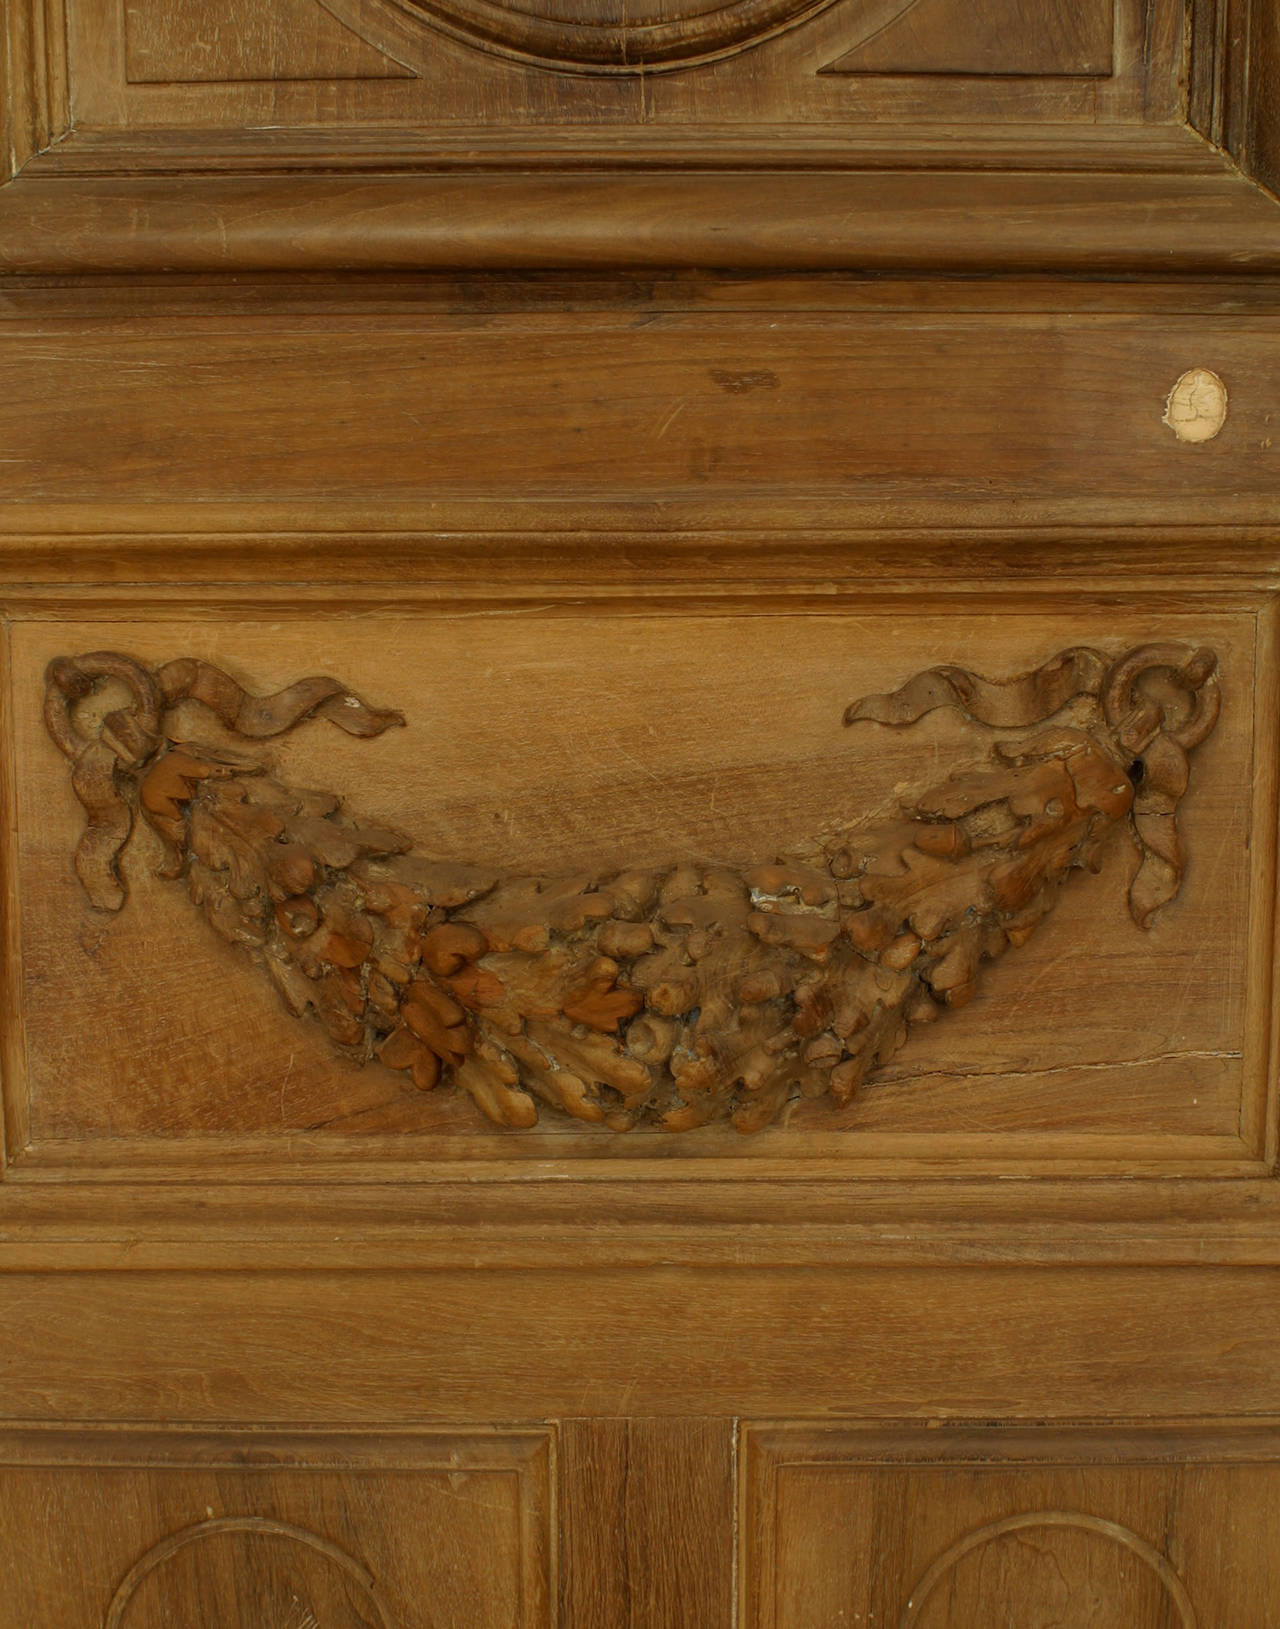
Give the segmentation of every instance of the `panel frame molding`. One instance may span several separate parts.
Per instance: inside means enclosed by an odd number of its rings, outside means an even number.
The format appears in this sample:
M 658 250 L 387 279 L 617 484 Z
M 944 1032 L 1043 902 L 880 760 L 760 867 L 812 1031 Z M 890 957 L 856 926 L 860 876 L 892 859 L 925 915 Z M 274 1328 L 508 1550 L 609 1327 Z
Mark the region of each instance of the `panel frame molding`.
M 921 1139 L 919 1134 L 872 1133 L 857 1152 L 849 1150 L 846 1133 L 806 1133 L 805 1149 L 676 1154 L 685 1137 L 662 1139 L 659 1158 L 645 1157 L 602 1131 L 520 1134 L 508 1157 L 486 1144 L 443 1158 L 399 1135 L 361 1137 L 350 1148 L 318 1136 L 291 1134 L 287 1150 L 267 1136 L 122 1139 L 88 1143 L 30 1140 L 20 988 L 21 946 L 14 889 L 6 889 L 2 930 L 6 937 L 4 1094 L 9 1183 L 21 1186 L 110 1183 L 131 1185 L 260 1182 L 305 1188 L 340 1183 L 357 1192 L 371 1183 L 424 1184 L 428 1191 L 463 1180 L 496 1184 L 495 1196 L 510 1182 L 543 1178 L 589 1183 L 608 1176 L 649 1187 L 657 1180 L 685 1193 L 707 1182 L 849 1178 L 877 1181 L 997 1179 L 1014 1160 L 1020 1175 L 1045 1180 L 1212 1178 L 1264 1183 L 1275 1168 L 1277 1125 L 1277 1005 L 1280 989 L 1274 966 L 1274 926 L 1262 905 L 1277 895 L 1277 845 L 1275 837 L 1251 847 L 1252 965 L 1246 1013 L 1243 1114 L 1238 1139 L 1174 1137 L 1154 1155 L 1148 1137 L 1064 1136 L 1055 1152 L 1047 1152 L 1040 1134 Z M 463 593 L 447 582 L 398 581 L 391 599 L 379 585 L 219 589 L 17 586 L 0 587 L 0 622 L 193 614 L 201 618 L 278 621 L 281 615 L 342 618 L 357 604 L 367 615 L 547 609 L 559 600 L 562 615 L 575 616 L 584 608 L 676 615 L 758 611 L 778 606 L 778 585 L 736 583 L 732 595 L 671 585 L 666 592 L 600 583 L 595 592 L 501 587 L 474 578 Z M 1233 610 L 1257 617 L 1259 676 L 1255 681 L 1254 735 L 1259 767 L 1253 786 L 1253 830 L 1276 834 L 1280 825 L 1280 719 L 1267 704 L 1263 675 L 1274 672 L 1280 645 L 1280 597 L 1273 592 L 1165 577 L 1158 586 L 1094 582 L 1089 602 L 1135 611 L 1175 608 L 1184 616 Z M 891 615 L 906 595 L 916 611 L 955 603 L 954 589 L 938 591 L 928 579 L 899 579 L 885 596 L 855 573 L 848 585 L 862 615 Z M 994 611 L 1057 610 L 1078 603 L 1082 583 L 1069 574 L 1037 587 L 1010 584 L 981 590 L 982 602 Z M 16 866 L 16 774 L 11 741 L 3 762 L 7 872 Z M 831 615 L 842 599 L 794 586 L 785 597 L 789 609 Z M 8 674 L 8 638 L 0 650 Z
M 1091 1467 L 1121 1469 L 1280 1465 L 1280 1419 L 1272 1417 L 1133 1418 L 1051 1420 L 1038 1425 L 945 1418 L 929 1421 L 744 1421 L 740 1429 L 739 1529 L 743 1544 L 739 1575 L 739 1613 L 743 1629 L 776 1629 L 778 1478 L 783 1469 L 844 1468 L 852 1470 L 961 1468 L 997 1473 L 1025 1468 Z
M 17 180 L 0 189 L 0 277 L 150 272 L 365 271 L 392 269 L 681 266 L 876 270 L 944 267 L 962 272 L 1273 273 L 1280 267 L 1280 204 L 1261 189 L 1280 185 L 1273 111 L 1280 88 L 1280 20 L 1263 0 L 1191 0 L 1188 120 L 1093 129 L 1087 124 L 1011 125 L 992 139 L 961 123 L 942 127 L 935 138 L 876 126 L 757 128 L 570 131 L 513 129 L 418 135 L 390 126 L 269 133 L 114 129 L 68 115 L 63 0 L 14 0 L 7 58 L 13 129 L 6 145 Z M 955 233 L 954 211 L 964 211 L 965 234 Z M 906 176 L 914 205 L 903 217 Z
M 448 1423 L 357 1427 L 309 1422 L 302 1428 L 241 1424 L 225 1428 L 139 1421 L 117 1426 L 91 1422 L 38 1424 L 0 1421 L 0 1471 L 45 1469 L 68 1473 L 135 1469 L 155 1474 L 228 1472 L 237 1476 L 340 1473 L 394 1478 L 417 1472 L 457 1475 L 492 1474 L 514 1477 L 517 1487 L 520 1586 L 519 1629 L 550 1629 L 556 1620 L 559 1562 L 557 1447 L 554 1424 L 484 1424 L 471 1429 Z M 142 1582 L 144 1564 L 189 1539 L 207 1533 L 262 1531 L 290 1537 L 290 1525 L 259 1514 L 230 1515 L 197 1523 L 177 1534 L 158 1532 L 120 1581 L 107 1624 L 116 1624 L 130 1585 Z M 359 1559 L 317 1533 L 307 1535 L 317 1551 L 345 1561 L 354 1578 L 376 1584 Z

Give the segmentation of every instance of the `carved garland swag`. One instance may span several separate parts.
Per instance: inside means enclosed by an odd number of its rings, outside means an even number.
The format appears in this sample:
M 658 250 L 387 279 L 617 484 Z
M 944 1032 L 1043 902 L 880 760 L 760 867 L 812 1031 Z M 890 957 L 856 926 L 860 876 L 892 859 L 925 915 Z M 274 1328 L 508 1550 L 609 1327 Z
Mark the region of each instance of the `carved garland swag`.
M 164 876 L 181 880 L 216 931 L 264 965 L 294 1015 L 313 1012 L 342 1052 L 404 1072 L 423 1091 L 451 1077 L 495 1123 L 531 1127 L 542 1104 L 619 1132 L 644 1123 L 679 1132 L 726 1118 L 744 1133 L 765 1126 L 796 1096 L 849 1101 L 864 1078 L 902 1045 L 910 1026 L 967 1003 L 977 991 L 983 963 L 1026 942 L 1075 870 L 1095 870 L 1113 834 L 1128 830 L 1141 857 L 1128 894 L 1131 913 L 1143 928 L 1179 890 L 1185 861 L 1175 813 L 1188 784 L 1188 754 L 1212 732 L 1220 709 L 1213 652 L 1155 643 L 1118 657 L 1075 647 L 1017 679 L 990 682 L 958 667 L 938 667 L 848 708 L 844 723 L 903 727 L 944 706 L 997 731 L 1034 732 L 994 742 L 990 761 L 911 798 L 898 820 L 867 829 L 851 823 L 822 844 L 747 869 L 693 864 L 575 877 L 508 876 L 411 852 L 410 838 L 351 819 L 333 793 L 294 789 L 271 777 L 261 757 L 180 738 L 178 705 L 199 702 L 237 739 L 259 743 L 319 717 L 358 737 L 375 737 L 404 718 L 370 707 L 336 680 L 317 676 L 261 698 L 209 663 L 185 658 L 152 670 L 117 652 L 58 658 L 47 668 L 46 725 L 73 765 L 72 785 L 88 816 L 75 867 L 94 907 L 114 913 L 126 900 L 118 862 L 139 817 L 165 845 Z M 130 699 L 96 723 L 85 703 L 112 680 Z

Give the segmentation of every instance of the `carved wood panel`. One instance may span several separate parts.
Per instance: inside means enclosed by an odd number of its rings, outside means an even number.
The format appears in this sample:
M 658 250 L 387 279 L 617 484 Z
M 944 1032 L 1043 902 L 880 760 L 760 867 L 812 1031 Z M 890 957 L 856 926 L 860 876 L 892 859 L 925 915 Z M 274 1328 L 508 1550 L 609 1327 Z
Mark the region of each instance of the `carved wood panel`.
M 1254 771 L 1269 747 L 1254 676 L 1270 637 L 1253 612 L 1206 608 L 1158 616 L 1134 607 L 1095 619 L 1085 650 L 1079 620 L 1060 612 L 896 617 L 888 608 L 749 615 L 521 609 L 516 616 L 396 611 L 375 640 L 368 620 L 24 621 L 11 630 L 21 984 L 25 1052 L 9 1083 L 31 1160 L 183 1160 L 266 1151 L 303 1133 L 346 1159 L 597 1156 L 618 1134 L 642 1157 L 688 1151 L 752 1159 L 828 1153 L 861 1163 L 920 1157 L 1116 1161 L 1154 1170 L 1189 1160 L 1235 1170 L 1260 1157 L 1268 1101 L 1266 911 L 1273 787 Z
M 749 1520 L 745 1561 L 749 1629 L 833 1629 L 851 1622 L 884 1624 L 892 1629 L 970 1629 L 974 1624 L 1017 1623 L 1021 1629 L 1125 1629 L 1156 1624 L 1173 1629 L 1266 1629 L 1280 1604 L 1280 1575 L 1274 1565 L 1280 1494 L 1275 1428 L 1229 1431 L 1136 1429 L 987 1432 L 940 1425 L 931 1432 L 827 1427 L 752 1428 L 745 1437 Z
M 1220 709 L 1216 651 L 1160 642 L 1113 657 L 1081 645 L 1029 672 L 993 682 L 960 667 L 929 668 L 892 692 L 851 702 L 842 722 L 903 728 L 942 708 L 999 732 L 992 763 L 905 798 L 899 818 L 877 827 L 856 816 L 817 844 L 743 867 L 677 858 L 658 868 L 511 876 L 413 849 L 413 839 L 347 815 L 337 794 L 292 787 L 269 776 L 265 760 L 242 749 L 319 718 L 362 740 L 407 722 L 401 714 L 372 708 L 335 678 L 313 675 L 268 696 L 253 695 L 214 663 L 181 657 L 153 669 L 115 650 L 55 657 L 46 669 L 45 727 L 66 758 L 87 823 L 76 849 L 76 872 L 96 912 L 119 912 L 128 898 L 119 867 L 140 821 L 162 845 L 161 877 L 181 881 L 214 930 L 267 971 L 294 1017 L 316 1016 L 339 1052 L 405 1072 L 422 1092 L 450 1077 L 495 1125 L 536 1126 L 541 1106 L 620 1133 L 642 1124 L 680 1132 L 725 1119 L 741 1132 L 759 1131 L 801 1097 L 846 1104 L 919 1025 L 974 1000 L 986 963 L 1023 944 L 1050 913 L 1074 871 L 1099 872 L 1114 834 L 1126 830 L 1140 858 L 1128 892 L 1130 915 L 1145 930 L 1180 891 L 1187 857 L 1176 816 L 1190 779 L 1189 755 L 1215 731 Z M 188 703 L 224 727 L 230 747 L 192 740 Z M 124 704 L 104 712 L 103 696 L 124 689 Z
M 0 1622 L 58 1629 L 152 1629 L 198 1621 L 202 1629 L 243 1629 L 249 1624 L 295 1629 L 544 1629 L 553 1622 L 552 1441 L 550 1432 L 249 1433 L 226 1436 L 140 1430 L 112 1433 L 48 1429 L 0 1436 L 0 1552 L 7 1580 Z
M 641 132 L 656 124 L 718 131 L 737 125 L 742 135 L 817 126 L 854 137 L 868 121 L 985 119 L 1085 123 L 1160 119 L 1178 106 L 1179 0 L 1157 0 L 1150 21 L 1140 0 L 1098 0 L 1066 17 L 1011 0 L 991 18 L 941 0 L 731 0 L 706 8 L 671 0 L 639 13 L 606 0 L 514 7 L 497 0 L 270 0 L 265 9 L 234 0 L 208 0 L 179 14 L 151 0 L 69 0 L 70 73 L 82 126 L 89 130 L 140 131 L 178 127 L 234 132 L 273 112 L 284 126 L 326 128 L 341 146 L 344 131 L 372 124 L 413 124 L 428 132 L 463 125 L 534 129 L 569 122 Z

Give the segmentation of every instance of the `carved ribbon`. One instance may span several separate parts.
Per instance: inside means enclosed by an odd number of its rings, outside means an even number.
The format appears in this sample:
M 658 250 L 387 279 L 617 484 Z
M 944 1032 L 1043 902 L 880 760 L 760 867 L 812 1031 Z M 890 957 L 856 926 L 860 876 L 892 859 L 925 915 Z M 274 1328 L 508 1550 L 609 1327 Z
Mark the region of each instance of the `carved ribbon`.
M 1135 786 L 1132 817 L 1143 860 L 1129 890 L 1131 911 L 1141 926 L 1148 927 L 1156 911 L 1178 893 L 1186 858 L 1176 822 L 1176 806 L 1188 787 L 1188 752 L 1211 734 L 1220 711 L 1220 693 L 1214 678 L 1217 662 L 1214 652 L 1161 642 L 1137 648 L 1117 662 L 1089 646 L 1067 649 L 1031 673 L 1002 681 L 988 680 L 959 667 L 941 666 L 922 672 L 892 693 L 864 697 L 845 711 L 846 726 L 865 719 L 893 726 L 913 723 L 931 711 L 950 706 L 977 723 L 1000 728 L 1027 728 L 1047 721 L 1073 700 L 1086 696 L 1098 699 L 1118 753 L 1132 757 L 1128 769 Z M 1172 721 L 1164 705 L 1141 690 L 1142 679 L 1160 672 L 1186 698 L 1185 717 Z
M 264 698 L 252 695 L 214 665 L 190 658 L 169 662 L 154 675 L 134 660 L 110 651 L 52 660 L 46 671 L 45 722 L 51 736 L 73 763 L 72 785 L 89 821 L 76 853 L 76 869 L 93 905 L 114 912 L 124 905 L 125 892 L 118 873 L 118 860 L 133 831 L 135 788 L 131 779 L 161 746 L 161 719 L 180 702 L 189 698 L 208 708 L 231 733 L 255 741 L 285 734 L 309 717 L 323 717 L 353 736 L 369 738 L 404 720 L 400 713 L 370 708 L 336 679 L 311 677 Z M 92 694 L 104 680 L 115 680 L 128 690 L 132 704 L 105 715 L 96 737 L 82 734 L 74 718 L 74 705 Z
M 152 671 L 116 652 L 57 659 L 47 670 L 46 720 L 52 737 L 73 762 L 72 785 L 88 816 L 75 867 L 94 905 L 117 911 L 125 899 L 117 861 L 139 815 L 166 845 L 164 875 L 179 877 L 213 928 L 264 966 L 292 1013 L 313 1014 L 342 1052 L 401 1072 L 424 1091 L 451 1077 L 499 1125 L 530 1127 L 543 1105 L 615 1131 L 646 1124 L 679 1132 L 720 1118 L 747 1132 L 768 1123 L 797 1095 L 846 1100 L 902 1043 L 910 1027 L 972 1000 L 985 963 L 1026 942 L 1074 871 L 1096 868 L 1113 832 L 1128 829 L 1141 851 L 1129 907 L 1142 927 L 1177 892 L 1186 862 L 1175 813 L 1188 784 L 1189 755 L 1213 730 L 1220 706 L 1213 652 L 1157 642 L 1115 658 L 1080 646 L 1013 680 L 988 680 L 959 667 L 936 668 L 850 707 L 845 720 L 900 728 L 943 706 L 1002 734 L 986 762 L 910 797 L 896 822 L 839 825 L 827 841 L 747 869 L 680 862 L 655 870 L 515 877 L 412 853 L 408 837 L 351 819 L 333 795 L 276 782 L 257 756 L 180 738 L 181 707 L 195 702 L 215 716 L 233 741 L 260 742 L 320 717 L 361 738 L 379 735 L 402 716 L 370 707 L 333 678 L 313 678 L 259 698 L 212 664 L 184 659 Z M 93 724 L 92 696 L 107 684 L 123 685 L 128 700 Z

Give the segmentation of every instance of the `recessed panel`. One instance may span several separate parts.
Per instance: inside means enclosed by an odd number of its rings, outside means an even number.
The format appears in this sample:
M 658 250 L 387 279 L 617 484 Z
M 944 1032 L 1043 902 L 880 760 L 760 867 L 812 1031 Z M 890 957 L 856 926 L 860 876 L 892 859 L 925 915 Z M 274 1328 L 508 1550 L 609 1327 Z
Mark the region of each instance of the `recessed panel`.
M 726 0 L 711 5 L 665 0 L 640 10 L 606 0 L 532 0 L 518 7 L 488 0 L 265 0 L 205 0 L 182 9 L 180 28 L 158 0 L 67 0 L 71 82 L 83 125 L 120 134 L 165 128 L 176 145 L 237 133 L 242 151 L 264 150 L 255 130 L 270 113 L 275 153 L 290 132 L 325 133 L 352 157 L 375 152 L 369 128 L 414 128 L 423 138 L 487 125 L 511 154 L 554 125 L 577 126 L 589 149 L 591 128 L 616 134 L 597 149 L 610 162 L 619 155 L 616 133 L 630 132 L 642 150 L 656 128 L 705 134 L 742 150 L 771 148 L 794 128 L 798 152 L 818 129 L 837 141 L 858 142 L 870 124 L 916 120 L 1084 125 L 1161 119 L 1173 110 L 1180 45 L 1179 9 L 1169 0 L 1149 9 L 1133 0 L 1094 0 L 1068 8 L 1004 4 L 990 18 L 971 7 L 930 0 Z
M 1280 1605 L 1280 1578 L 1272 1561 L 1280 1534 L 1280 1491 L 1274 1430 L 1162 1431 L 1147 1425 L 1124 1430 L 967 1431 L 959 1427 L 915 1430 L 769 1428 L 746 1437 L 750 1519 L 743 1570 L 750 1583 L 749 1629 L 834 1629 L 849 1623 L 884 1624 L 890 1629 L 971 1629 L 976 1624 L 1017 1623 L 1021 1629 L 1212 1629 L 1267 1629 Z
M 1247 1158 L 1265 1116 L 1268 965 L 1262 940 L 1273 816 L 1256 733 L 1257 618 L 1246 610 L 894 611 L 850 604 L 806 612 L 507 610 L 253 619 L 39 620 L 12 629 L 12 685 L 26 1106 L 34 1157 L 190 1159 L 195 1151 L 309 1148 L 369 1159 L 832 1155 L 858 1161 L 1119 1160 L 1142 1168 Z
M 258 1432 L 222 1437 L 160 1432 L 49 1431 L 9 1434 L 0 1444 L 0 1551 L 7 1581 L 0 1612 L 2 1629 L 156 1629 L 199 1624 L 201 1629 L 243 1629 L 251 1623 L 298 1629 L 530 1629 L 551 1624 L 549 1439 L 545 1432 L 294 1436 Z

